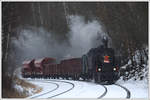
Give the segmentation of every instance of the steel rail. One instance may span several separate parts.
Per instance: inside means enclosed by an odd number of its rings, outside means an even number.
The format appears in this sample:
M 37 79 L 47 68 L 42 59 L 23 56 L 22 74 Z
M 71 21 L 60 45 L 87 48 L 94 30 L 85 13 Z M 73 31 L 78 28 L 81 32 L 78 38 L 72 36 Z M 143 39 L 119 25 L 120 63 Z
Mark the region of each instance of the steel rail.
M 127 94 L 126 98 L 130 98 L 131 97 L 131 93 L 130 92 L 127 88 L 123 86 L 118 84 L 113 84 L 120 87 L 124 89 L 127 93 Z
M 52 92 L 58 89 L 59 88 L 59 84 L 51 82 L 49 82 L 45 81 L 47 82 L 43 81 L 41 82 L 54 84 L 56 85 L 56 89 L 55 87 L 54 89 L 42 94 L 40 94 L 36 96 L 30 97 L 32 98 L 36 98 L 41 96 Z M 35 79 L 34 81 L 36 81 Z M 41 81 L 41 80 L 40 79 L 40 81 Z
M 107 90 L 106 86 L 99 84 L 99 85 L 103 86 L 105 90 L 103 94 L 96 99 L 101 99 L 102 98 L 106 95 L 107 91 Z
M 54 81 L 52 82 L 56 81 L 54 82 L 60 82 L 67 83 L 72 85 L 72 87 L 65 91 L 54 95 L 47 98 L 53 98 L 57 96 L 61 95 L 67 92 L 72 90 L 75 86 L 73 83 L 65 81 L 53 80 L 47 80 L 50 81 Z

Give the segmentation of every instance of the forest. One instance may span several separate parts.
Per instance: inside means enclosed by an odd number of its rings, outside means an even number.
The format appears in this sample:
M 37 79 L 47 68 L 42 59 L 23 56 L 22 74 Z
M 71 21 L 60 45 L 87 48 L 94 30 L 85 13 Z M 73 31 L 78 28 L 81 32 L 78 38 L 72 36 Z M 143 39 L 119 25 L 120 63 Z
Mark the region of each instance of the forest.
M 61 60 L 65 56 L 71 56 L 75 57 L 77 56 L 81 56 L 85 53 L 90 49 L 100 45 L 99 40 L 101 39 L 101 35 L 107 35 L 110 39 L 111 43 L 108 45 L 115 49 L 116 55 L 121 57 L 121 66 L 126 66 L 121 74 L 125 81 L 135 76 L 135 80 L 139 79 L 141 80 L 146 77 L 148 77 L 148 20 L 148 2 L 2 2 L 2 65 L 2 90 L 6 88 L 11 88 L 12 84 L 11 79 L 16 68 L 20 67 L 23 61 L 27 59 L 31 59 L 37 57 L 51 56 Z M 78 36 L 75 35 L 75 33 L 83 33 L 84 35 L 81 39 L 81 44 L 77 42 Z M 87 32 L 93 32 L 93 34 L 89 36 L 90 42 L 84 41 Z M 70 54 L 67 55 L 68 51 Z

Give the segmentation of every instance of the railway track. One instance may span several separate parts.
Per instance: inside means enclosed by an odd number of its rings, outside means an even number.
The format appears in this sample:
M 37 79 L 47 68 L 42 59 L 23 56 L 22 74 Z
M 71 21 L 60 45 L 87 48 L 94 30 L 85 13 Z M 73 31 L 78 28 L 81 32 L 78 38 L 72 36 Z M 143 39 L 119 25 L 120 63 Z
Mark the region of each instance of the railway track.
M 46 83 L 48 83 L 56 85 L 56 88 L 53 89 L 49 91 L 42 94 L 37 95 L 30 98 L 37 98 L 44 95 L 51 93 L 57 90 L 60 86 L 58 83 L 54 83 L 57 82 L 61 82 L 66 83 L 72 85 L 72 87 L 60 93 L 53 95 L 47 98 L 53 98 L 66 93 L 67 92 L 71 91 L 75 86 L 76 85 L 72 83 L 67 81 L 59 80 L 30 80 L 29 78 L 29 81 L 40 81 Z M 129 90 L 125 87 L 119 84 L 112 84 L 115 85 L 125 90 L 127 94 L 126 97 L 128 100 L 131 96 L 131 94 Z M 104 87 L 105 90 L 102 95 L 100 95 L 97 99 L 105 98 L 105 94 L 106 96 L 107 92 L 109 92 L 109 91 L 106 86 L 108 85 L 97 84 L 100 85 L 103 87 Z M 17 68 L 18 70 L 21 68 Z
M 106 86 L 101 84 L 96 83 L 94 84 L 101 85 L 105 90 L 102 95 L 101 94 L 98 98 L 97 96 L 97 99 L 101 99 L 102 98 L 106 95 L 107 91 L 108 91 Z M 85 82 L 89 82 L 91 81 L 87 81 Z
M 64 81 L 53 80 L 49 80 L 51 81 L 60 82 L 67 83 L 72 85 L 72 87 L 65 91 L 54 95 L 47 98 L 52 98 L 63 94 L 72 90 L 75 86 L 73 83 Z
M 103 94 L 98 97 L 97 99 L 101 99 L 102 98 L 106 95 L 107 91 L 107 89 L 104 85 L 100 85 L 103 86 L 105 90 Z
M 55 87 L 54 89 L 42 94 L 36 95 L 38 96 L 31 97 L 32 99 L 35 98 L 40 97 L 40 96 L 48 94 L 58 89 L 59 88 L 59 84 L 51 82 L 45 82 L 43 83 L 48 83 L 55 84 L 56 85 L 56 89 Z
M 113 84 L 120 87 L 124 89 L 127 93 L 126 99 L 127 98 L 128 100 L 131 96 L 131 93 L 130 92 L 127 88 L 123 86 L 118 84 Z
M 71 82 L 61 80 L 36 80 L 38 81 L 43 81 L 41 82 L 55 84 L 56 85 L 56 89 L 55 87 L 54 89 L 42 94 L 32 97 L 32 98 L 36 98 L 50 93 L 55 91 L 60 87 L 59 84 L 60 83 L 56 83 L 54 82 L 66 83 L 71 85 L 72 86 L 68 89 L 62 92 L 54 94 L 54 95 L 46 97 L 49 98 L 53 98 L 66 93 L 72 90 L 75 86 L 75 84 Z M 107 85 L 98 84 L 96 85 L 100 85 L 106 90 L 102 93 L 104 94 L 102 94 L 96 99 L 107 98 L 106 94 L 108 93 L 106 92 L 110 92 L 109 91 L 106 86 L 109 86 Z M 126 91 L 127 94 L 126 97 L 128 100 L 131 96 L 131 94 L 129 90 L 125 87 L 121 85 L 117 84 L 112 84 L 119 87 Z M 35 81 L 37 81 L 35 80 L 33 80 Z
M 75 86 L 73 83 L 64 81 L 54 80 L 44 80 L 46 81 L 40 80 L 34 80 L 35 81 L 41 81 L 45 83 L 49 83 L 54 84 L 56 85 L 56 89 L 55 87 L 54 89 L 42 94 L 32 97 L 30 98 L 36 98 L 41 96 L 46 95 L 57 90 L 60 86 L 59 84 L 53 82 L 59 82 L 66 83 L 72 85 L 72 87 L 60 93 L 53 95 L 47 98 L 53 98 L 57 96 L 61 95 L 72 90 Z M 29 81 L 31 81 L 30 79 Z M 33 80 L 32 80 L 32 81 L 33 81 Z
M 120 87 L 125 90 L 127 94 L 126 98 L 129 99 L 131 96 L 131 94 L 129 90 L 125 87 L 119 84 L 113 84 L 115 85 L 119 87 Z M 103 86 L 105 90 L 103 94 L 98 97 L 97 99 L 100 99 L 104 97 L 105 98 L 104 96 L 107 94 L 108 90 L 106 86 L 108 85 L 106 85 L 95 83 L 102 86 Z
M 127 94 L 126 97 L 128 100 L 131 96 L 131 94 L 129 90 L 125 87 L 119 84 L 112 84 L 119 87 L 126 91 Z M 105 95 L 108 93 L 106 92 L 110 92 L 109 91 L 106 86 L 108 85 L 101 85 L 105 88 L 105 92 L 99 97 L 98 98 L 98 99 L 105 98 Z M 107 97 L 106 96 L 106 98 L 107 98 Z M 115 96 L 115 98 L 116 98 L 116 97 Z

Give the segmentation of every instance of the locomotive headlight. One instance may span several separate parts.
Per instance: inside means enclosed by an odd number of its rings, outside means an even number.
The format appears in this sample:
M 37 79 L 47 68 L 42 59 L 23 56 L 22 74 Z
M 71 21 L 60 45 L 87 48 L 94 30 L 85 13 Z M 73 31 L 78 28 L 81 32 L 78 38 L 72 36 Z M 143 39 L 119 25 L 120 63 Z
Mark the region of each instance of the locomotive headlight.
M 98 68 L 98 71 L 101 71 L 101 68 Z
M 112 69 L 115 71 L 118 69 L 114 68 Z

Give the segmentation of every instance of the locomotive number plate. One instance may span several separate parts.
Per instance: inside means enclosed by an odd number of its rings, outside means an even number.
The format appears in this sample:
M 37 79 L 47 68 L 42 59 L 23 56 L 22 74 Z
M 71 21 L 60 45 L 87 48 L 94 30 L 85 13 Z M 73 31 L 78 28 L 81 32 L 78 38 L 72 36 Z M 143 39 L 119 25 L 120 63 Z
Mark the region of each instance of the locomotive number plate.
M 110 63 L 109 58 L 109 56 L 104 56 L 104 63 Z

